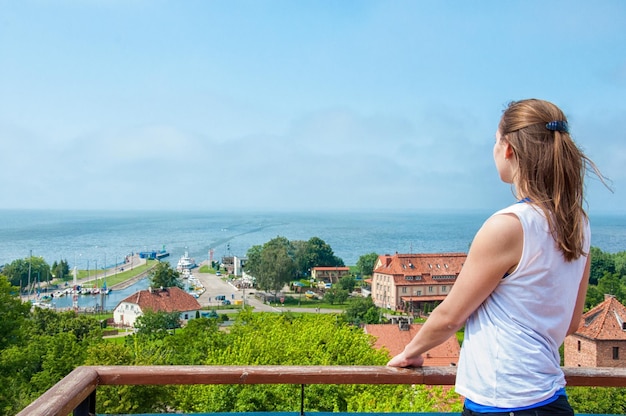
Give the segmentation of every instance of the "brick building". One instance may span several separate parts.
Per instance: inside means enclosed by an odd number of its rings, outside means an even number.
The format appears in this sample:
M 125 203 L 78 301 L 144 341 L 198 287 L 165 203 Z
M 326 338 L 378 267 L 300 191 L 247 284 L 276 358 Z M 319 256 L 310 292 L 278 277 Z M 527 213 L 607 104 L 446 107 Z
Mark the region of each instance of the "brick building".
M 381 255 L 376 262 L 371 282 L 371 287 L 372 298 L 376 306 L 394 310 L 402 310 L 409 313 L 419 314 L 425 312 L 429 312 L 446 297 L 456 280 L 467 257 L 466 253 L 408 254 L 399 254 L 393 255 Z
M 570 367 L 626 367 L 626 309 L 613 295 L 605 295 L 605 301 L 593 308 L 583 315 L 580 325 L 575 333 L 566 337 L 564 344 L 564 365 Z

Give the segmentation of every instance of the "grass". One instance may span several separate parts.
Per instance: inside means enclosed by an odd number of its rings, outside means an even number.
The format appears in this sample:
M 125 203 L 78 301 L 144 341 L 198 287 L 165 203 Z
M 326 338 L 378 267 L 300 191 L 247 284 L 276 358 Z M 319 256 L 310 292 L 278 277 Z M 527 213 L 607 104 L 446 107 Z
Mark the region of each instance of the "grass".
M 125 270 L 121 272 L 112 272 L 107 269 L 106 282 L 108 287 L 111 287 L 117 284 L 124 282 L 133 278 L 152 269 L 158 262 L 157 260 L 147 260 L 146 264 L 135 266 L 131 269 Z M 90 279 L 96 279 L 99 281 L 98 286 L 101 286 L 104 281 L 105 275 L 103 271 L 98 271 L 96 275 L 95 270 L 78 270 L 77 277 L 80 280 L 89 278 Z M 60 285 L 66 282 L 55 278 L 51 283 Z

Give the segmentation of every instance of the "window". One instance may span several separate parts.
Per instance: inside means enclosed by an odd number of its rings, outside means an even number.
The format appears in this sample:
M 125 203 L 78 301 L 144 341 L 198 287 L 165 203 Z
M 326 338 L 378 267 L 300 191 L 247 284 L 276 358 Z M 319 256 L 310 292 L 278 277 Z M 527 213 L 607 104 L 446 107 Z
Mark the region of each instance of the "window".
M 433 286 L 429 286 L 428 289 L 429 293 L 433 293 L 434 291 L 434 290 Z
M 421 290 L 417 290 L 417 296 L 421 296 L 422 295 L 422 291 Z
M 612 350 L 613 354 L 613 358 L 614 360 L 618 360 L 619 358 L 619 347 L 613 347 Z
M 442 286 L 442 292 L 445 293 L 447 292 L 447 286 Z
M 581 342 L 579 339 L 577 342 L 577 349 L 580 353 L 581 349 Z
M 407 292 L 407 287 L 402 287 L 402 293 L 406 294 Z

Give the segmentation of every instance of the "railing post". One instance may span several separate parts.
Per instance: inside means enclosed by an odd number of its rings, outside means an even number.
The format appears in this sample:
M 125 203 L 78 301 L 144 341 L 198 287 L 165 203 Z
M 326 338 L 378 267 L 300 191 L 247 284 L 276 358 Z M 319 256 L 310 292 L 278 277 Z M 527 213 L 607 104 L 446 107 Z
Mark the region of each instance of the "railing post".
M 305 385 L 303 384 L 301 384 L 301 401 L 300 412 L 300 416 L 304 416 L 304 395 Z
M 96 404 L 96 392 L 95 390 L 90 394 L 73 410 L 73 416 L 95 416 L 96 414 L 95 410 Z

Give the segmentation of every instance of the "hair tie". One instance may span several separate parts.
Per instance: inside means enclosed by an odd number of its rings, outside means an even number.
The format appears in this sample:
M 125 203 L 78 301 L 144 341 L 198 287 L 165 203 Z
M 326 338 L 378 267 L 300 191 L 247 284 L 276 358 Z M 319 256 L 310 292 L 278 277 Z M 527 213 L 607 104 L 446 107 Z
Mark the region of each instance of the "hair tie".
M 567 133 L 569 133 L 569 130 L 568 125 L 566 121 L 551 121 L 546 124 L 546 128 L 549 130 L 553 131 L 557 131 Z

